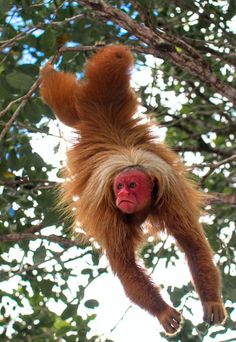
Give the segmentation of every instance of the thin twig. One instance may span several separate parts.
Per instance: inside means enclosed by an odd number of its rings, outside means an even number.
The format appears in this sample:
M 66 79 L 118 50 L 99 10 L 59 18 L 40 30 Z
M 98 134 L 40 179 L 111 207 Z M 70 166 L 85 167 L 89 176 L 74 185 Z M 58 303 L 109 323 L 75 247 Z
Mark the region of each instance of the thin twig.
M 0 42 L 0 51 L 7 47 L 12 46 L 17 42 L 23 39 L 34 32 L 35 31 L 39 29 L 43 29 L 48 27 L 50 25 L 52 27 L 60 27 L 70 22 L 70 21 L 74 21 L 84 18 L 84 14 L 79 14 L 72 17 L 65 18 L 63 21 L 51 21 L 50 24 L 49 23 L 45 24 L 46 23 L 41 23 L 35 26 L 33 26 L 29 25 L 26 31 L 20 33 L 13 37 L 13 38 L 3 41 Z
M 76 241 L 71 240 L 60 236 L 54 235 L 47 235 L 28 233 L 14 233 L 12 234 L 1 235 L 0 238 L 0 242 L 4 243 L 9 242 L 19 242 L 29 240 L 36 240 L 40 239 L 47 240 L 47 241 L 57 243 L 69 248 L 75 246 L 79 246 L 80 244 Z
M 10 127 L 14 121 L 21 111 L 25 106 L 29 100 L 29 99 L 32 95 L 37 89 L 40 83 L 40 79 L 38 78 L 34 83 L 28 92 L 23 98 L 22 102 L 20 103 L 18 107 L 13 114 L 8 122 L 7 122 L 0 135 L 0 141 L 3 139 L 7 132 Z
M 236 160 L 236 154 L 233 154 L 233 155 L 220 161 L 216 163 L 209 164 L 206 166 L 210 168 L 209 169 L 207 173 L 201 178 L 200 185 L 202 186 L 205 182 L 208 177 L 220 166 L 230 162 Z
M 220 203 L 226 204 L 229 205 L 236 206 L 236 194 L 230 194 L 214 193 L 213 192 L 212 197 L 208 202 L 209 204 Z
M 59 49 L 59 53 L 72 52 L 82 52 L 95 51 L 102 47 L 100 46 L 96 46 L 97 45 L 93 46 L 84 46 L 68 47 L 64 46 Z
M 6 114 L 11 108 L 13 105 L 23 100 L 24 100 L 26 95 L 23 96 L 18 98 L 10 102 L 5 109 L 0 112 L 0 118 Z
M 46 185 L 56 186 L 58 183 L 54 181 L 52 181 L 45 179 L 29 179 L 19 178 L 21 179 L 11 180 L 1 180 L 0 178 L 0 185 L 11 187 L 16 187 L 24 185 L 35 184 L 42 183 Z
M 116 329 L 119 325 L 124 319 L 127 313 L 133 306 L 131 305 L 129 305 L 126 309 L 121 317 L 114 326 L 115 327 L 111 328 L 107 336 L 106 335 L 106 340 L 109 339 L 109 338 L 114 330 L 116 330 Z

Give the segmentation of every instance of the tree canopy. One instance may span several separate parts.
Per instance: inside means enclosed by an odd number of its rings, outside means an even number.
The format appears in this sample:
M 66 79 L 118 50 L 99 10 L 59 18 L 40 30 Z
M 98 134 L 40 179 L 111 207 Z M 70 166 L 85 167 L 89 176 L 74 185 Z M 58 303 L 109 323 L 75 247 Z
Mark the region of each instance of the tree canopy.
M 60 171 L 63 161 L 55 163 L 53 152 L 62 159 L 63 139 L 61 129 L 52 112 L 39 98 L 39 70 L 49 59 L 60 70 L 77 73 L 79 78 L 83 76 L 83 66 L 87 58 L 101 46 L 120 43 L 129 46 L 135 55 L 138 78 L 134 78 L 133 85 L 139 94 L 143 105 L 142 111 L 147 113 L 152 122 L 157 122 L 169 145 L 178 152 L 202 190 L 214 196 L 205 208 L 206 214 L 203 218 L 207 237 L 212 247 L 222 275 L 223 295 L 229 316 L 224 327 L 209 328 L 204 322 L 193 323 L 192 299 L 197 298 L 190 282 L 182 287 L 164 286 L 174 305 L 187 314 L 181 333 L 171 340 L 176 341 L 236 340 L 236 251 L 235 209 L 236 203 L 236 138 L 236 83 L 235 79 L 236 57 L 236 4 L 234 0 L 223 1 L 177 0 L 164 1 L 82 0 L 74 1 L 0 0 L 0 196 L 0 335 L 1 341 L 101 341 L 110 341 L 119 324 L 110 328 L 110 338 L 91 330 L 90 323 L 96 319 L 96 311 L 99 305 L 95 293 L 93 299 L 87 296 L 87 290 L 92 283 L 107 271 L 99 250 L 89 245 L 82 245 L 70 232 L 70 221 L 61 216 L 56 208 L 57 196 L 56 187 L 62 180 Z M 166 266 L 177 265 L 180 255 L 173 243 L 165 243 L 165 236 L 157 243 L 150 240 L 140 253 L 151 273 L 161 260 Z M 44 158 L 40 150 L 43 139 L 52 138 L 51 158 Z M 170 339 L 161 334 L 163 342 Z M 57 307 L 63 308 L 58 315 Z

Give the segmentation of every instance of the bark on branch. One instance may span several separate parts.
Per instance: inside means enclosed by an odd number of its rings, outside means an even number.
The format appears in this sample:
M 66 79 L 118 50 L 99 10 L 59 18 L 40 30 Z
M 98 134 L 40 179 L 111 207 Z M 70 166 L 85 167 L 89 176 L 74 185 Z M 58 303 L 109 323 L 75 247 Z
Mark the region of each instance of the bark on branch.
M 154 29 L 147 27 L 144 23 L 140 24 L 134 20 L 121 10 L 110 5 L 102 0 L 77 0 L 79 4 L 83 5 L 92 10 L 89 16 L 96 18 L 100 18 L 106 21 L 110 20 L 138 38 L 143 43 L 153 50 L 153 55 L 168 61 L 185 70 L 199 79 L 214 90 L 224 96 L 230 101 L 236 104 L 236 90 L 229 85 L 220 80 L 211 70 L 209 66 L 202 56 L 192 47 L 182 39 L 176 36 L 170 34 L 159 28 Z M 180 47 L 183 52 L 177 52 L 176 47 Z
M 216 198 L 214 198 L 210 200 L 210 204 L 218 203 L 227 204 L 234 206 L 236 206 L 236 194 L 228 194 L 216 193 L 212 195 Z
M 48 235 L 29 233 L 14 233 L 12 234 L 0 235 L 0 243 L 11 242 L 19 242 L 29 240 L 35 240 L 39 239 L 44 240 L 48 240 L 46 241 L 57 243 L 65 247 L 69 248 L 70 247 L 77 246 L 80 244 L 76 241 L 70 240 L 66 238 L 60 237 L 62 236 L 52 235 Z

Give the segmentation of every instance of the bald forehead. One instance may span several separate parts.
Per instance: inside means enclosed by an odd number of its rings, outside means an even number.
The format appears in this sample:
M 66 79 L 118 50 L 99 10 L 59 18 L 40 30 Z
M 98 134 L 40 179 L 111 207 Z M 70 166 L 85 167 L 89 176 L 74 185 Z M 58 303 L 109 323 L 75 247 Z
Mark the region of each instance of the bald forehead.
M 140 181 L 139 182 L 152 185 L 153 183 L 153 182 L 150 176 L 145 172 L 139 169 L 133 168 L 131 169 L 127 169 L 120 172 L 115 178 L 115 179 L 114 183 L 121 182 L 136 180 Z

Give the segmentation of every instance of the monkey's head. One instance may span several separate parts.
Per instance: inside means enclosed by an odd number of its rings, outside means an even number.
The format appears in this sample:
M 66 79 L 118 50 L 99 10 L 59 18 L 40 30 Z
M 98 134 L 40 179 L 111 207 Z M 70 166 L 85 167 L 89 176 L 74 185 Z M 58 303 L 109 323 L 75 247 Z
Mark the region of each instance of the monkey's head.
M 116 207 L 124 213 L 127 214 L 133 214 L 138 213 L 146 209 L 151 207 L 153 195 L 154 181 L 146 172 L 139 167 L 131 167 L 133 168 L 128 168 L 122 171 L 115 177 L 113 186 L 114 190 Z

